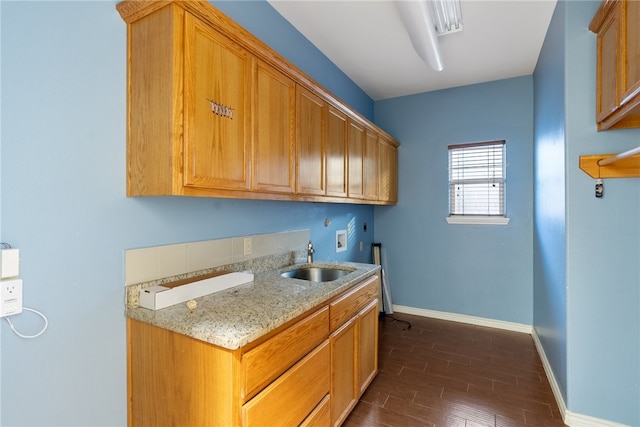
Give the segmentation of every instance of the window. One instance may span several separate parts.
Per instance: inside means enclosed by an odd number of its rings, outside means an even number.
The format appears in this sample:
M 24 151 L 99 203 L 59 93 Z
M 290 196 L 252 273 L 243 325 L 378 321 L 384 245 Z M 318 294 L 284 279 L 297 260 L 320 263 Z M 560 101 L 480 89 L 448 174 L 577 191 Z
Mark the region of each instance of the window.
M 449 156 L 449 214 L 448 223 L 494 223 L 505 224 L 509 221 L 505 217 L 505 141 L 486 142 L 452 145 L 448 146 Z

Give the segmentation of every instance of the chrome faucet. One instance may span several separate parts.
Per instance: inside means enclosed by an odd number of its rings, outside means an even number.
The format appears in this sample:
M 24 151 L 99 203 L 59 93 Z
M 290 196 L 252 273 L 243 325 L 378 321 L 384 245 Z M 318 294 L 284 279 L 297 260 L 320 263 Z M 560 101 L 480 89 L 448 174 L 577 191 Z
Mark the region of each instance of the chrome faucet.
M 315 251 L 311 240 L 309 240 L 307 254 L 307 263 L 313 263 L 313 254 Z

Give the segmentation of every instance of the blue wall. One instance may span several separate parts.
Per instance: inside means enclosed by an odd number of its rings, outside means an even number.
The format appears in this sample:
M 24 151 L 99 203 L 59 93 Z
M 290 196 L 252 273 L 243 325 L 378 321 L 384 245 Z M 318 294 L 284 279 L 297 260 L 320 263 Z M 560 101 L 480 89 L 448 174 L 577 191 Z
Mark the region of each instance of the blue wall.
M 536 186 L 536 224 L 535 325 L 559 383 L 564 393 L 569 412 L 636 426 L 640 425 L 640 183 L 637 178 L 605 180 L 605 195 L 601 200 L 594 197 L 594 180 L 577 168 L 580 155 L 622 152 L 640 144 L 640 129 L 597 132 L 595 122 L 596 36 L 587 29 L 600 2 L 563 0 L 558 6 L 535 74 L 536 100 L 544 104 L 536 106 Z M 559 159 L 564 159 L 564 165 L 557 164 Z
M 566 264 L 565 223 L 566 219 L 565 206 L 566 183 L 565 174 L 565 97 L 564 93 L 565 57 L 564 26 L 566 3 L 560 2 L 556 8 L 534 74 L 535 136 L 535 186 L 534 265 L 534 321 L 536 332 L 545 350 L 545 354 L 554 371 L 556 381 L 566 403 L 567 382 L 566 349 L 567 345 L 566 316 L 567 301 L 565 287 Z
M 375 105 L 375 121 L 402 142 L 399 153 L 399 204 L 393 207 L 375 208 L 376 237 L 388 251 L 388 270 L 394 304 L 532 325 L 533 260 L 532 245 L 533 167 L 533 85 L 531 76 L 517 78 L 379 101 Z M 487 225 L 450 225 L 445 222 L 448 211 L 448 144 L 492 140 L 507 140 L 506 213 L 511 220 L 507 226 Z
M 45 312 L 50 322 L 48 331 L 38 339 L 24 340 L 14 335 L 3 321 L 1 328 L 1 425 L 48 426 L 113 426 L 126 424 L 126 354 L 124 304 L 124 250 L 131 248 L 307 228 L 317 248 L 316 259 L 345 259 L 368 262 L 374 233 L 373 208 L 364 206 L 190 198 L 125 198 L 126 27 L 115 9 L 115 2 L 42 2 L 0 2 L 2 13 L 2 98 L 0 239 L 21 249 L 21 275 L 24 281 L 24 305 Z M 265 2 L 220 3 L 253 32 L 270 35 L 270 43 L 325 86 L 370 117 L 374 103 L 307 42 Z M 355 243 L 347 253 L 332 253 L 336 230 L 354 221 L 354 242 L 364 241 L 365 250 L 361 253 Z M 15 325 L 24 333 L 35 333 L 40 326 L 36 317 L 27 313 L 14 317 Z M 331 227 L 324 228 L 325 217 L 332 221 Z M 363 223 L 368 222 L 368 232 L 362 232 Z
M 596 133 L 594 119 L 595 113 L 595 87 L 596 37 L 586 29 L 598 6 L 592 2 L 579 2 L 567 1 L 566 6 L 566 89 L 567 217 L 567 256 L 568 406 L 572 411 L 632 425 L 640 425 L 640 238 L 640 179 L 613 179 L 605 181 L 605 196 L 601 199 L 594 198 L 594 180 L 578 169 L 578 157 L 583 154 L 620 152 L 640 145 L 640 129 Z

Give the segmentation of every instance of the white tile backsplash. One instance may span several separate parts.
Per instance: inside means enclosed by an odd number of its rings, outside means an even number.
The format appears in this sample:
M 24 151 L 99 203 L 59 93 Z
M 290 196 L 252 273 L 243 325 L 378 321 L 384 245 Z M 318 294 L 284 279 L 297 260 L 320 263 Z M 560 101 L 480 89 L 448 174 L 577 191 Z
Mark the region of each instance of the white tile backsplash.
M 164 246 L 158 248 L 160 265 L 160 277 L 167 277 L 174 276 L 188 272 L 187 263 L 187 244 L 179 244 Z
M 262 257 L 299 250 L 305 248 L 309 239 L 309 230 L 297 230 L 284 232 L 236 237 L 231 238 L 178 244 L 146 248 L 130 249 L 125 252 L 125 286 L 164 278 Z M 252 254 L 244 256 L 244 240 L 247 236 L 252 239 Z
M 277 233 L 275 236 L 276 250 L 280 252 L 284 252 L 285 251 L 290 250 L 290 234 L 294 234 L 292 233 Z
M 197 271 L 210 268 L 213 256 L 213 241 L 204 241 L 200 242 L 195 242 L 186 244 L 187 250 L 187 267 L 188 271 Z
M 159 252 L 158 248 L 146 248 L 144 249 L 139 249 L 127 250 L 125 253 L 125 270 L 126 282 L 127 284 L 144 282 L 157 279 L 160 275 L 159 268 Z
M 263 235 L 252 236 L 252 255 L 255 257 L 260 257 L 269 255 L 277 252 L 278 245 L 277 244 L 277 238 L 278 234 L 267 234 Z
M 232 255 L 232 243 L 231 239 L 222 239 L 220 240 L 216 240 L 210 241 L 212 244 L 212 259 L 213 265 L 210 267 L 215 267 L 229 264 L 233 262 Z
M 289 233 L 289 250 L 300 249 L 306 250 L 308 242 L 309 242 L 310 238 L 309 230 L 300 230 L 302 231 L 297 231 Z

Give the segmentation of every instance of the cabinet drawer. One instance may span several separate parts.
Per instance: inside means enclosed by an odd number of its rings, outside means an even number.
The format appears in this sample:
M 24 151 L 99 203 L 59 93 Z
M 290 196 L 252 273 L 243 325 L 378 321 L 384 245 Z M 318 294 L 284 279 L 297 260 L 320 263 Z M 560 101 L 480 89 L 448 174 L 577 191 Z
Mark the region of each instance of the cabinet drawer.
M 379 291 L 379 277 L 375 275 L 364 280 L 361 284 L 357 285 L 351 290 L 330 304 L 330 331 L 332 332 L 342 325 L 349 319 L 355 315 L 372 300 L 378 297 Z
M 242 426 L 298 425 L 309 415 L 330 390 L 330 378 L 326 373 L 330 371 L 330 350 L 328 339 L 242 407 Z
M 268 384 L 292 366 L 310 351 L 328 337 L 329 317 L 329 310 L 327 306 L 308 316 L 242 356 L 242 395 L 243 401 L 248 400 Z
M 313 411 L 300 425 L 300 427 L 325 427 L 330 425 L 330 396 L 328 393 L 323 400 L 319 403 Z

